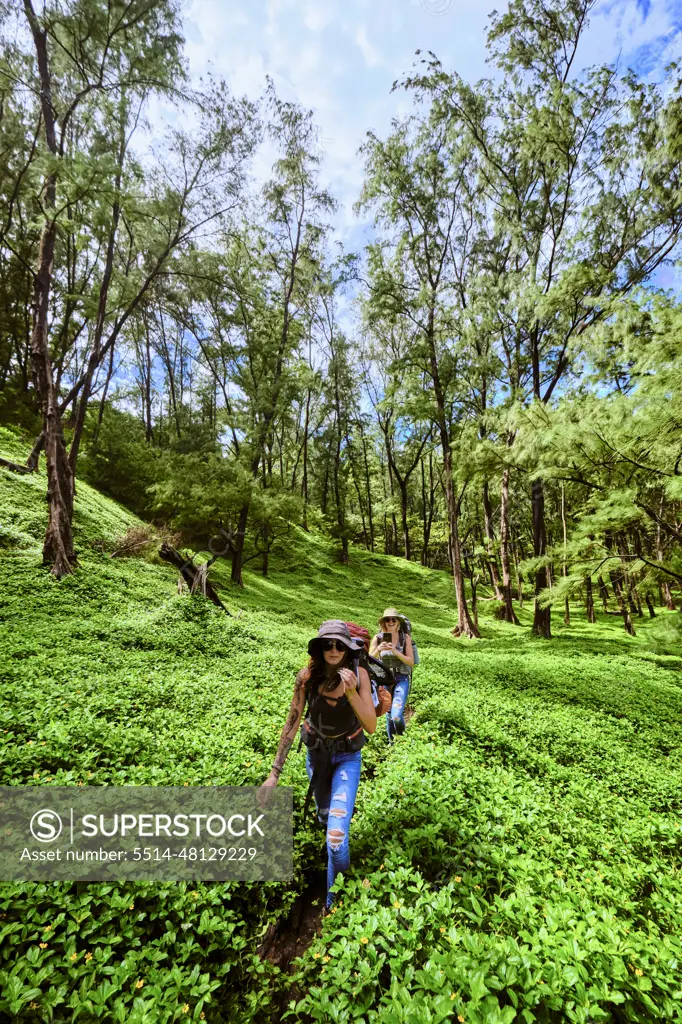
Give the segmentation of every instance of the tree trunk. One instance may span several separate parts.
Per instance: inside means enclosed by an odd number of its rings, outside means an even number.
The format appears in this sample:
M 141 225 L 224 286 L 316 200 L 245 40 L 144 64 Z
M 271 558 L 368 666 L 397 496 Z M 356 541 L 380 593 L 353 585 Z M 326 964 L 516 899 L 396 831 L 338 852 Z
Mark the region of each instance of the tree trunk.
M 232 552 L 231 571 L 231 581 L 243 588 L 242 569 L 246 529 L 250 503 L 246 502 L 241 508 L 239 517 L 237 534 Z
M 408 521 L 408 506 L 407 483 L 404 477 L 399 483 L 401 498 L 401 512 L 403 539 L 404 556 L 407 561 L 411 560 L 411 554 Z
M 601 575 L 599 575 L 598 580 L 599 590 L 604 612 L 608 614 L 608 590 L 606 585 Z
M 627 602 L 623 593 L 622 584 L 615 571 L 609 573 L 613 588 L 617 598 L 618 603 L 623 620 L 625 630 L 629 635 L 636 636 L 630 615 Z
M 161 558 L 178 568 L 184 581 L 188 584 L 190 591 L 195 592 L 198 588 L 212 603 L 221 608 L 227 615 L 231 615 L 223 604 L 210 582 L 203 576 L 199 575 L 200 567 L 195 566 L 192 558 L 186 559 L 176 550 L 169 545 L 164 543 L 158 552 Z
M 593 625 L 596 621 L 593 594 L 592 581 L 591 576 L 587 576 L 585 581 L 586 587 L 586 605 L 587 621 Z
M 45 177 L 43 207 L 45 219 L 41 231 L 37 267 L 33 283 L 33 313 L 31 343 L 31 358 L 35 383 L 43 414 L 43 434 L 47 468 L 49 519 L 43 547 L 43 563 L 52 565 L 51 572 L 59 579 L 71 572 L 76 561 L 72 530 L 73 508 L 73 476 L 63 436 L 62 420 L 55 388 L 48 338 L 48 317 L 56 236 L 55 208 L 56 204 L 56 172 L 53 168 Z M 47 147 L 54 160 L 58 155 L 55 113 L 52 100 L 51 81 L 47 49 L 47 31 L 41 28 L 30 0 L 24 0 L 24 8 L 34 41 L 40 80 L 41 107 Z
M 492 509 L 489 492 L 489 485 L 487 480 L 483 482 L 482 493 L 482 498 L 486 539 L 487 559 L 490 574 L 496 599 L 500 601 L 504 601 L 504 597 L 500 582 L 497 560 L 494 553 L 494 547 L 495 537 L 494 533 Z
M 398 556 L 398 530 L 394 507 L 394 501 L 395 497 L 393 476 L 390 459 L 388 461 L 388 469 L 389 483 L 391 499 L 391 522 L 392 526 L 391 539 L 391 555 Z
M 663 602 L 668 610 L 675 611 L 675 604 L 672 595 L 670 585 L 667 581 L 663 580 L 660 585 L 662 594 Z M 657 528 L 657 560 L 663 563 L 664 557 L 662 534 L 660 523 Z M 664 508 L 664 500 L 661 496 L 659 511 L 659 515 L 662 519 Z
M 268 543 L 269 539 L 268 532 L 268 525 L 265 523 L 262 528 L 262 537 L 264 550 L 263 550 L 262 573 L 262 577 L 267 577 L 269 570 L 269 554 Z
M 568 573 L 566 557 L 567 541 L 567 528 L 565 510 L 565 495 L 564 484 L 562 480 L 561 487 L 561 512 L 563 536 L 563 547 L 562 576 L 567 577 Z M 565 600 L 564 620 L 565 624 L 570 625 L 570 609 L 568 597 L 566 595 Z M 592 599 L 591 588 L 591 579 L 589 588 L 590 596 L 590 600 Z
M 359 422 L 360 435 L 363 451 L 363 456 L 368 506 L 368 518 L 370 538 L 370 549 L 373 553 L 375 544 L 374 533 L 371 487 L 371 481 L 367 456 L 367 449 L 362 424 L 362 420 L 360 417 Z
M 448 509 L 450 540 L 450 550 L 452 566 L 458 609 L 458 624 L 454 631 L 455 635 L 472 638 L 480 638 L 480 634 L 478 629 L 470 616 L 467 604 L 461 561 L 461 552 L 459 536 L 459 501 L 455 499 L 452 469 L 452 455 L 447 440 L 443 438 L 443 446 L 446 498 Z
M 647 606 L 650 618 L 655 618 L 656 615 L 652 598 L 650 591 L 646 591 L 645 595 L 645 599 Z
M 544 507 L 544 495 L 542 481 L 538 479 L 532 482 L 532 509 L 534 554 L 535 558 L 544 557 L 546 553 L 546 537 Z M 539 600 L 539 595 L 548 585 L 548 579 L 546 566 L 542 565 L 535 572 L 535 594 L 534 617 L 532 630 L 534 634 L 547 638 L 551 638 L 551 607 L 540 607 Z
M 502 475 L 500 511 L 500 550 L 502 569 L 502 598 L 504 606 L 504 621 L 518 625 L 520 624 L 513 607 L 512 598 L 511 578 L 509 548 L 510 543 L 509 520 L 509 482 L 510 472 L 509 468 L 505 468 Z M 521 585 L 519 576 L 519 590 L 521 590 Z M 520 597 L 522 607 L 522 593 Z

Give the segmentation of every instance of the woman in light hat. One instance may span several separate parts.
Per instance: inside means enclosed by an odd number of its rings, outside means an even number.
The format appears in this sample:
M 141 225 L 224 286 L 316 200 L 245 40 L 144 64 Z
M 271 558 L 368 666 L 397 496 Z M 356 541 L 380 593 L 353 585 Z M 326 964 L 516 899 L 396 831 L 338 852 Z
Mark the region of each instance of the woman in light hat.
M 307 702 L 307 713 L 301 728 L 301 742 L 307 746 L 306 768 L 317 807 L 318 819 L 325 828 L 328 854 L 326 910 L 330 908 L 333 900 L 330 890 L 337 875 L 349 867 L 349 826 L 354 807 L 361 772 L 361 749 L 366 741 L 365 732 L 375 733 L 376 718 L 368 672 L 360 666 L 355 673 L 351 667 L 357 653 L 347 624 L 339 620 L 328 620 L 321 625 L 317 635 L 308 643 L 309 665 L 297 674 L 292 701 L 271 772 L 263 787 L 276 786 L 295 736 Z
M 395 735 L 402 735 L 405 730 L 404 713 L 410 689 L 411 675 L 414 664 L 414 654 L 412 641 L 407 628 L 405 618 L 394 608 L 387 608 L 377 622 L 381 630 L 373 639 L 370 648 L 370 656 L 381 658 L 383 663 L 393 671 L 396 682 L 393 691 L 391 708 L 386 717 L 388 739 L 391 744 Z M 384 632 L 392 634 L 390 642 L 383 637 Z

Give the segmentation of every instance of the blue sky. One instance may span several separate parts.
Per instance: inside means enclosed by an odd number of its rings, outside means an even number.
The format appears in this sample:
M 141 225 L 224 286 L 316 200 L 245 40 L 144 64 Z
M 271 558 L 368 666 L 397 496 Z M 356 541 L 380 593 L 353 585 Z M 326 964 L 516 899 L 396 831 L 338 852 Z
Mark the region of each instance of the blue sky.
M 349 249 L 360 249 L 368 234 L 369 226 L 351 210 L 361 187 L 363 166 L 357 151 L 369 128 L 383 135 L 389 131 L 391 118 L 406 113 L 410 105 L 405 93 L 391 91 L 391 84 L 414 65 L 416 49 L 432 50 L 446 67 L 473 81 L 492 73 L 486 62 L 485 36 L 489 10 L 506 8 L 504 0 L 384 0 L 188 0 L 184 11 L 187 52 L 194 75 L 209 68 L 226 77 L 234 92 L 256 98 L 264 90 L 266 73 L 274 79 L 279 95 L 313 109 L 325 155 L 323 178 L 341 204 L 334 231 Z M 630 65 L 645 77 L 660 78 L 664 63 L 682 54 L 682 0 L 602 0 L 595 10 L 579 58 L 580 67 L 617 59 L 623 68 Z M 265 174 L 268 168 L 264 154 L 256 171 Z

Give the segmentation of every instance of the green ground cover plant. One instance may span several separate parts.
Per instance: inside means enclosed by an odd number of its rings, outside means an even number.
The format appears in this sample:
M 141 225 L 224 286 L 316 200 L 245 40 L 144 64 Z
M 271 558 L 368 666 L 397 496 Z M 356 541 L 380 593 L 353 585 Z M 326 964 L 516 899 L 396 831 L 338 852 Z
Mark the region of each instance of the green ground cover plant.
M 471 1024 L 682 1020 L 682 681 L 678 613 L 661 613 L 628 638 L 616 617 L 602 616 L 590 627 L 579 606 L 551 643 L 530 636 L 531 608 L 517 628 L 481 614 L 481 642 L 453 639 L 455 598 L 447 576 L 399 559 L 352 549 L 350 566 L 341 566 L 324 538 L 293 530 L 282 552 L 271 556 L 269 578 L 246 571 L 243 591 L 229 584 L 229 564 L 217 563 L 212 577 L 232 615 L 176 589 L 177 572 L 154 557 L 110 558 L 116 540 L 140 522 L 79 480 L 75 518 L 80 570 L 58 583 L 39 563 L 45 516 L 45 474 L 23 477 L 0 469 L 0 782 L 4 785 L 258 784 L 267 775 L 307 640 L 324 618 L 340 615 L 372 627 L 383 607 L 395 602 L 411 618 L 422 656 L 410 701 L 415 710 L 406 735 L 388 750 L 382 723 L 365 751 L 364 772 L 352 834 L 352 869 L 340 886 L 338 904 L 289 976 L 260 958 L 256 950 L 270 923 L 284 919 L 320 858 L 320 835 L 304 825 L 296 834 L 294 883 L 251 886 L 233 883 L 3 884 L 0 890 L 0 1020 L 153 1024 L 171 1021 L 264 1022 L 281 1019 L 304 1022 L 467 1022 Z M 282 777 L 300 809 L 307 784 L 302 756 L 292 752 Z M 26 457 L 13 434 L 1 431 L 0 453 L 9 458 Z

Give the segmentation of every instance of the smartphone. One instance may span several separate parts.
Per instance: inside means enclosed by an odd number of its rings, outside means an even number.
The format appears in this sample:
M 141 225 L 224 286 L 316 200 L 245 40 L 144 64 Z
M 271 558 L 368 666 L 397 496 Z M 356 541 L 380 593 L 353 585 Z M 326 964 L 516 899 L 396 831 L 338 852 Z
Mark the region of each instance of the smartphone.
M 382 641 L 385 642 L 391 643 L 392 641 L 392 634 L 389 632 L 383 632 L 382 635 Z

